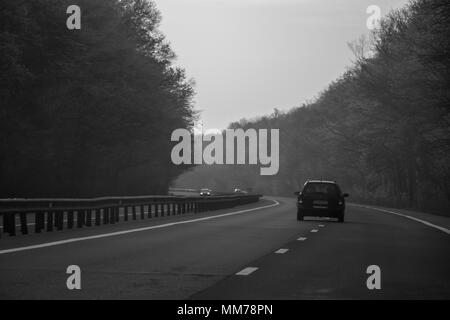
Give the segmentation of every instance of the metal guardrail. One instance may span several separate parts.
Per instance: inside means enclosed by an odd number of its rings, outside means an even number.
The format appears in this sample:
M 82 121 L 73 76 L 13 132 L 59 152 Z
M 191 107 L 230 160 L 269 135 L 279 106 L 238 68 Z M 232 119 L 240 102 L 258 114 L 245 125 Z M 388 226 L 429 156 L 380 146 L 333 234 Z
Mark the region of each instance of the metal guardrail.
M 22 234 L 29 234 L 29 226 L 34 226 L 34 233 L 40 233 L 44 230 L 49 231 L 67 229 L 97 226 L 104 224 L 114 224 L 120 222 L 122 216 L 123 221 L 154 218 L 165 216 L 181 215 L 187 213 L 196 213 L 227 208 L 259 201 L 260 195 L 227 195 L 203 197 L 167 196 L 108 197 L 85 199 L 0 199 L 0 215 L 2 222 L 0 233 L 6 233 L 10 236 L 15 236 L 18 228 Z
M 186 192 L 198 192 L 196 193 L 200 192 L 200 189 L 184 188 L 169 187 L 169 192 L 179 192 L 177 191 Z

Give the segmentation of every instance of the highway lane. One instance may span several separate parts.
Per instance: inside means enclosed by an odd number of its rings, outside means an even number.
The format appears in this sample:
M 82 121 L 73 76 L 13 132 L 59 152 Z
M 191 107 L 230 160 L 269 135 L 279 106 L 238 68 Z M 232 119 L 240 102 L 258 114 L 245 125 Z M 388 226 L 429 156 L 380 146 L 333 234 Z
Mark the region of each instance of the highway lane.
M 277 198 L 277 206 L 189 223 L 172 225 L 155 229 L 150 228 L 158 225 L 201 218 L 273 204 L 272 200 L 207 214 L 131 222 L 109 226 L 0 239 L 0 250 L 78 237 L 83 237 L 146 227 L 147 230 L 4 254 L 0 254 L 0 298 L 53 298 L 74 299 L 78 298 L 99 299 L 176 299 L 269 298 L 278 299 L 325 298 L 450 298 L 449 278 L 450 262 L 448 253 L 450 248 L 449 235 L 414 221 L 364 208 L 348 207 L 347 223 L 313 220 L 299 222 L 295 221 L 295 200 L 291 198 Z M 365 268 L 371 264 L 379 264 L 382 272 L 382 289 L 376 292 L 367 290 Z M 73 264 L 80 266 L 82 273 L 82 289 L 69 291 L 66 287 L 66 267 Z M 252 266 L 259 268 L 247 276 L 237 276 L 237 272 Z M 290 249 L 285 253 L 274 254 L 275 250 Z M 307 237 L 299 242 L 298 237 Z
M 343 224 L 327 221 L 317 222 L 311 229 L 296 240 L 286 243 L 278 249 L 248 264 L 250 268 L 259 268 L 247 277 L 234 275 L 225 279 L 201 292 L 194 295 L 191 299 L 450 299 L 450 237 L 446 228 L 442 231 L 409 219 L 369 209 L 350 206 L 347 210 L 347 221 Z M 371 265 L 378 265 L 381 271 L 381 290 L 369 290 L 366 283 L 369 276 L 366 268 Z M 426 218 L 439 221 L 448 226 L 449 218 L 428 216 Z M 426 214 L 420 213 L 421 219 L 425 218 Z
M 63 245 L 5 254 L 0 255 L 0 298 L 114 298 L 175 299 L 186 298 L 198 291 L 233 273 L 236 268 L 265 254 L 285 242 L 293 239 L 300 232 L 307 229 L 307 224 L 303 225 L 296 224 L 292 219 L 293 204 L 283 200 L 280 206 L 215 219 L 110 237 L 71 243 Z M 170 219 L 154 219 L 97 228 L 16 237 L 17 239 L 3 238 L 0 250 L 42 242 L 57 241 L 64 239 L 146 226 L 152 226 L 178 220 Z M 80 266 L 82 273 L 82 290 L 70 291 L 66 289 L 66 267 L 73 264 Z M 273 204 L 272 200 L 259 203 L 215 212 L 214 215 L 253 207 Z M 184 219 L 192 219 L 208 215 L 195 215 Z

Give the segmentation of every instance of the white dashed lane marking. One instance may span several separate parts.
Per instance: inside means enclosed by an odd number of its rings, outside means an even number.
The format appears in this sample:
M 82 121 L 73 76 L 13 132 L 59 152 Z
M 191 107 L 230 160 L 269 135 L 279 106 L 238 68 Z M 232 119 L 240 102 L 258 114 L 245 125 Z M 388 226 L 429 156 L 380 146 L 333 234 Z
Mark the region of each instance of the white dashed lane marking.
M 248 267 L 242 270 L 235 274 L 238 275 L 243 276 L 247 276 L 259 269 L 256 267 Z
M 320 227 L 325 227 L 325 225 L 321 224 L 317 225 Z
M 278 249 L 278 250 L 274 252 L 277 254 L 283 254 L 289 251 L 289 249 L 285 249 L 283 248 L 282 249 Z
M 308 238 L 304 237 L 300 237 L 296 240 L 300 241 L 304 241 Z
M 318 232 L 318 229 L 312 229 L 311 232 L 314 233 Z

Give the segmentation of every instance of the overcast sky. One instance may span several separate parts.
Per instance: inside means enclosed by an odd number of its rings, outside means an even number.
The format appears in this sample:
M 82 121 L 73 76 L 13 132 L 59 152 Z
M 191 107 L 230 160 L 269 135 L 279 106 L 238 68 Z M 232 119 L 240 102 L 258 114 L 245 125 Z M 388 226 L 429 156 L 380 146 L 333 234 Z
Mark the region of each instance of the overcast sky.
M 366 12 L 368 5 L 379 5 L 383 17 L 391 8 L 401 7 L 409 1 L 402 0 L 155 0 L 163 18 L 161 28 L 178 57 L 176 63 L 186 69 L 188 76 L 196 80 L 196 108 L 201 111 L 201 118 L 205 129 L 218 128 L 226 128 L 230 122 L 236 121 L 244 117 L 248 118 L 271 113 L 274 108 L 286 110 L 315 98 L 328 84 L 342 73 L 352 60 L 352 54 L 346 43 L 368 32 L 366 21 L 369 16 Z

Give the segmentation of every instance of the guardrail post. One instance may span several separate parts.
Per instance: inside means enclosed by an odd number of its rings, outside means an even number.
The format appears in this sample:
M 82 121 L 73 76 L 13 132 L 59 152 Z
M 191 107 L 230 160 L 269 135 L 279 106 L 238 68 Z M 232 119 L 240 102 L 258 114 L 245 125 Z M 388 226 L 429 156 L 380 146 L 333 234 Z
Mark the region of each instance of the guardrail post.
M 128 207 L 126 205 L 123 207 L 124 213 L 124 221 L 128 221 Z
M 73 228 L 74 218 L 74 214 L 73 210 L 69 210 L 68 212 L 67 210 L 67 229 L 71 229 Z
M 4 231 L 8 233 L 10 237 L 11 236 L 15 236 L 16 235 L 15 218 L 15 214 L 13 213 L 5 213 L 3 216 Z
M 9 215 L 8 213 L 4 213 L 3 216 L 3 222 L 4 232 L 9 234 L 10 224 L 10 220 Z
M 88 209 L 86 212 L 86 220 L 85 225 L 89 227 L 92 226 L 92 209 Z
M 95 210 L 94 208 L 95 218 L 95 225 L 98 226 L 101 224 L 101 218 L 100 209 L 96 208 Z
M 147 207 L 148 210 L 147 215 L 149 219 L 153 217 L 152 216 L 151 204 L 148 204 Z
M 41 232 L 44 227 L 45 221 L 44 212 L 35 212 L 35 233 L 41 233 Z
M 16 218 L 15 213 L 11 213 L 10 216 L 10 236 L 15 236 L 16 234 Z
M 145 219 L 145 214 L 143 210 L 142 209 L 144 208 L 140 207 L 140 214 L 141 220 Z M 133 207 L 135 207 L 134 205 Z
M 47 211 L 47 223 L 46 228 L 47 232 L 49 232 L 53 231 L 53 216 L 54 216 L 52 211 Z
M 114 209 L 114 220 L 115 218 L 117 223 L 118 222 L 120 221 L 119 216 L 119 208 L 120 208 L 119 206 L 115 206 Z
M 21 231 L 22 234 L 28 234 L 27 217 L 27 213 L 20 213 L 20 217 Z
M 83 224 L 84 217 L 83 216 L 83 211 L 81 210 L 77 210 L 77 228 L 82 228 Z
M 112 207 L 112 209 L 113 219 L 114 223 L 119 222 L 119 219 L 118 208 L 119 207 L 116 206 Z
M 132 217 L 134 221 L 135 219 L 136 221 L 137 217 L 136 211 L 134 206 L 130 209 L 132 209 Z
M 154 217 L 158 217 L 159 205 L 159 203 L 155 203 L 154 205 L 155 209 L 155 213 Z
M 64 211 L 56 211 L 55 216 L 55 226 L 57 230 L 62 230 L 63 228 L 64 215 Z
M 109 219 L 108 208 L 104 208 L 102 209 L 103 211 L 103 224 L 107 224 L 109 223 Z
M 7 213 L 3 213 L 2 215 L 3 223 L 3 233 L 8 233 L 8 220 Z
M 115 224 L 115 220 L 114 209 L 113 207 L 109 207 L 108 210 L 109 216 L 109 220 L 110 224 Z
M 72 229 L 74 225 L 74 212 L 73 210 L 69 210 L 67 213 L 67 227 L 68 229 Z

